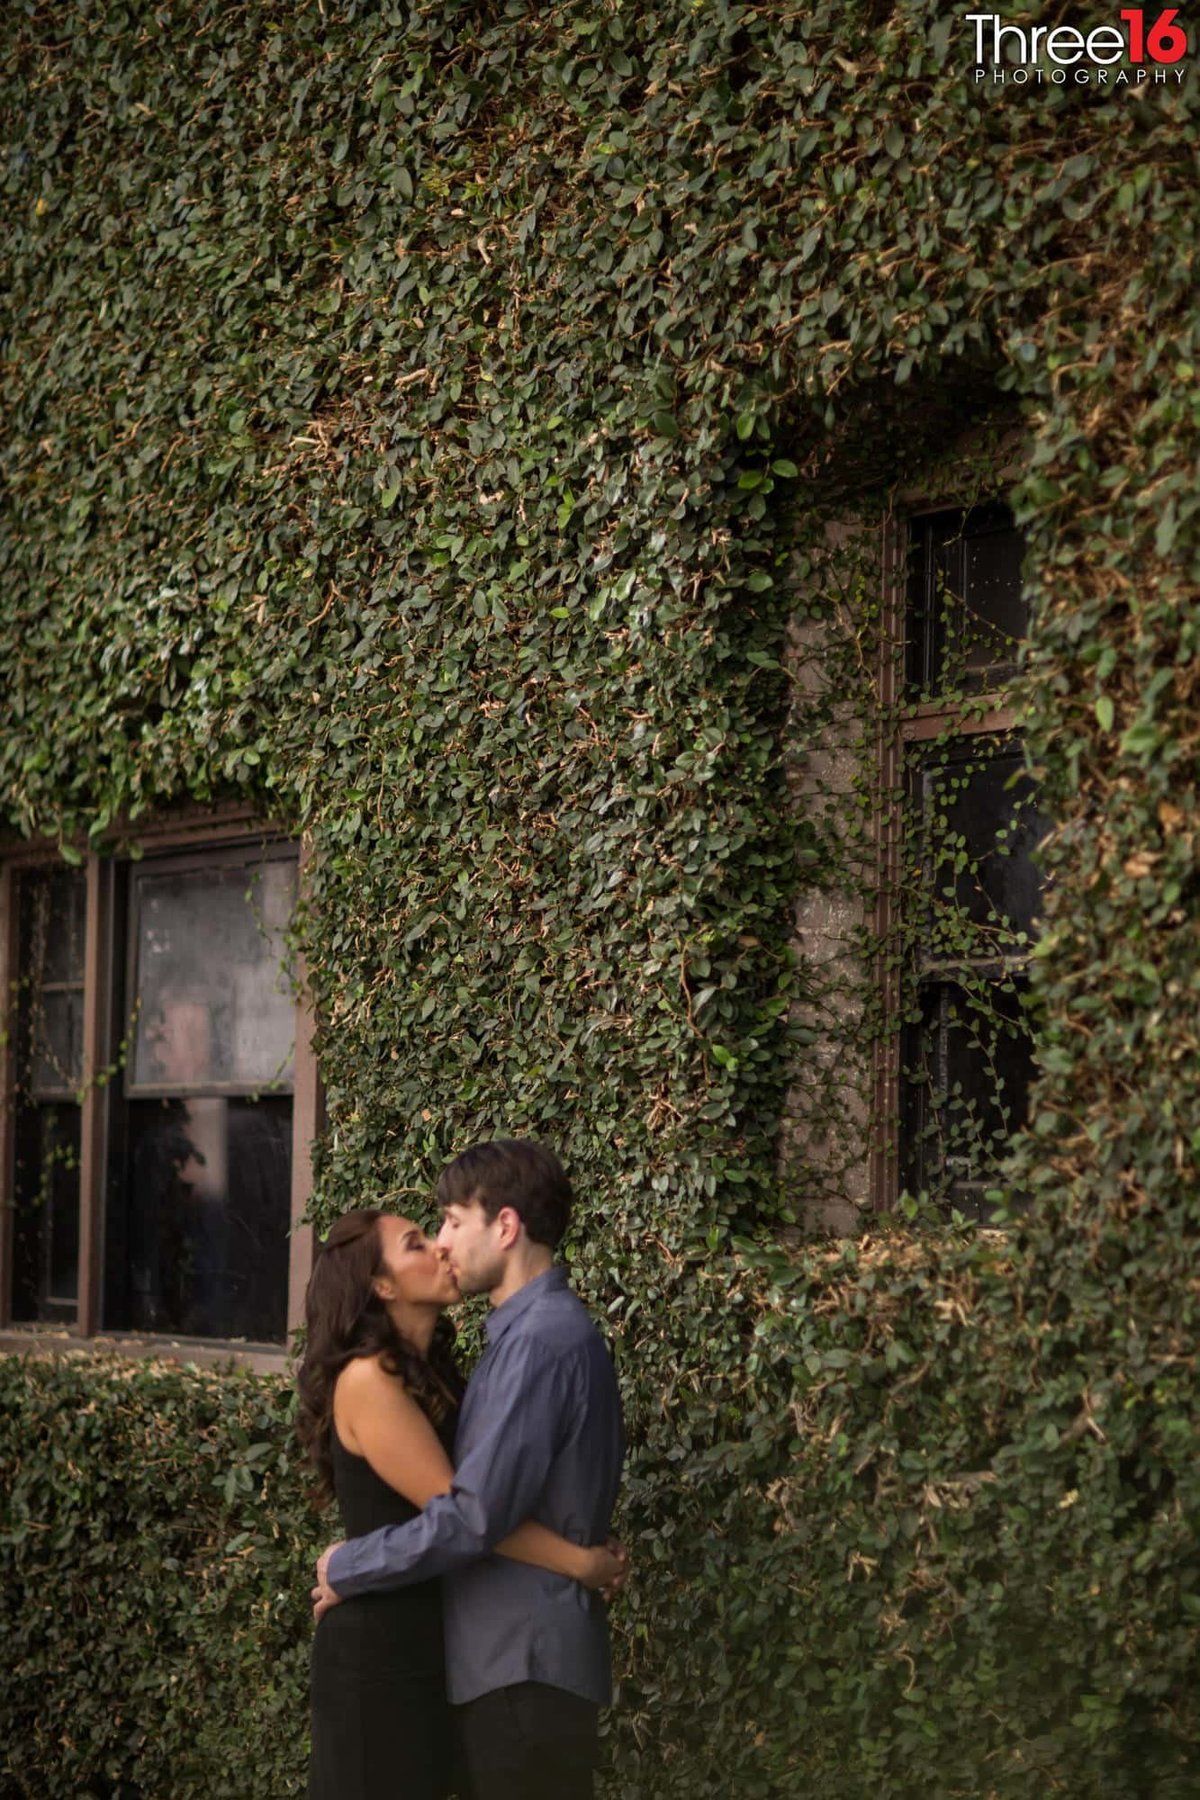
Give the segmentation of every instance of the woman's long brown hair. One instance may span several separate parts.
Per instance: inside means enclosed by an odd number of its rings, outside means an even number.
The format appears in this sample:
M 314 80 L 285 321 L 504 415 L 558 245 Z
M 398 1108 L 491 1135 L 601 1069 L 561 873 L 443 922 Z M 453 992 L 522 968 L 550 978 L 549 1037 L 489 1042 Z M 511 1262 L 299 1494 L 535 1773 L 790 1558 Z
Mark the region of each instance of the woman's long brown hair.
M 439 1320 L 428 1357 L 421 1356 L 398 1332 L 372 1283 L 383 1272 L 380 1210 L 372 1208 L 345 1213 L 335 1223 L 318 1252 L 306 1294 L 306 1346 L 299 1373 L 298 1437 L 314 1469 L 314 1502 L 323 1507 L 333 1496 L 332 1437 L 334 1388 L 340 1371 L 356 1357 L 379 1355 L 384 1369 L 402 1379 L 405 1386 L 436 1425 L 458 1403 L 464 1385 L 452 1355 L 453 1329 L 445 1319 Z

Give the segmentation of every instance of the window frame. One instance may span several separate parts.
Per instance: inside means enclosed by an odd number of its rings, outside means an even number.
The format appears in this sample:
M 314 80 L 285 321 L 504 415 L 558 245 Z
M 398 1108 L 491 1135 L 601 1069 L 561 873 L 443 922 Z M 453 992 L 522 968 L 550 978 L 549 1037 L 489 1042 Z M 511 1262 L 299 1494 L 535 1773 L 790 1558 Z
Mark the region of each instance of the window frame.
M 876 949 L 872 983 L 889 1028 L 875 1040 L 872 1052 L 868 1193 L 871 1209 L 884 1212 L 895 1207 L 900 1191 L 902 1099 L 902 1030 L 900 1011 L 902 974 L 892 950 L 900 917 L 901 870 L 906 808 L 895 796 L 906 792 L 906 763 L 913 748 L 951 733 L 957 738 L 1018 733 L 1021 725 L 1005 686 L 915 702 L 906 702 L 909 529 L 913 523 L 959 508 L 951 496 L 915 499 L 908 505 L 903 494 L 883 522 L 881 533 L 881 611 L 878 658 L 875 763 L 877 778 L 873 855 L 875 903 L 871 925 Z
M 289 1346 L 214 1339 L 191 1339 L 107 1330 L 101 1327 L 108 1113 L 107 1090 L 95 1078 L 107 1065 L 112 1037 L 112 996 L 126 946 L 126 925 L 114 906 L 118 856 L 80 845 L 86 880 L 84 943 L 83 1063 L 80 1131 L 78 1303 L 73 1326 L 13 1322 L 16 1054 L 12 1018 L 19 964 L 17 884 L 21 874 L 62 862 L 60 848 L 50 839 L 0 844 L 0 981 L 5 1029 L 0 1035 L 0 1351 L 44 1348 L 107 1349 L 123 1353 L 280 1371 L 289 1363 Z M 304 1295 L 312 1265 L 313 1233 L 304 1220 L 313 1184 L 312 1146 L 324 1123 L 324 1096 L 313 1046 L 313 1023 L 306 966 L 298 957 L 292 1097 L 292 1152 L 286 1329 L 288 1341 L 303 1319 Z M 303 897 L 310 845 L 241 806 L 189 810 L 150 824 L 110 828 L 100 841 L 109 852 L 135 847 L 142 858 L 195 856 L 199 867 L 211 855 L 263 846 L 278 852 L 287 844 L 297 849 L 297 893 Z

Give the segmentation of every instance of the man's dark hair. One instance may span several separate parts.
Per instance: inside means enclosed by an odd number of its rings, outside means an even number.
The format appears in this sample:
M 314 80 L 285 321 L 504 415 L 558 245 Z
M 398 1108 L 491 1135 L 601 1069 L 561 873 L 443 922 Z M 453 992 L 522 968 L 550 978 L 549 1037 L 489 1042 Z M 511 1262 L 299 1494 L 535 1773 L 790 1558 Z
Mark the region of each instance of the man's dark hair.
M 556 1155 L 544 1144 L 531 1140 L 497 1139 L 470 1146 L 444 1168 L 437 1183 L 437 1199 L 442 1208 L 480 1203 L 489 1222 L 506 1206 L 519 1214 L 530 1240 L 555 1249 L 568 1224 L 573 1198 L 570 1183 Z

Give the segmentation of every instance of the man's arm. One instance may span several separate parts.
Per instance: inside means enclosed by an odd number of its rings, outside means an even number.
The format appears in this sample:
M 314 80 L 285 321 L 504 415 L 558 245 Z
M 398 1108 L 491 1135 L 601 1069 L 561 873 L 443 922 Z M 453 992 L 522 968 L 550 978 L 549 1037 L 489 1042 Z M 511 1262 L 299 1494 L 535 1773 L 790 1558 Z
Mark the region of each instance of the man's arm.
M 500 1346 L 487 1371 L 487 1388 L 475 1402 L 484 1409 L 470 1450 L 457 1470 L 449 1493 L 434 1496 L 415 1519 L 332 1548 L 319 1566 L 319 1585 L 339 1598 L 412 1584 L 483 1557 L 534 1511 L 559 1445 L 571 1383 L 563 1361 L 535 1340 L 516 1336 Z

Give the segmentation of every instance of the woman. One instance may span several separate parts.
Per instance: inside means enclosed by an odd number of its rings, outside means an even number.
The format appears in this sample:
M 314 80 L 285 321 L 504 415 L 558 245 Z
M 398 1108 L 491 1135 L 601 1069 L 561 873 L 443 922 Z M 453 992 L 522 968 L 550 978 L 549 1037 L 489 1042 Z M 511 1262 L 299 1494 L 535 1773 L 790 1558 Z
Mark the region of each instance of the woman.
M 436 1494 L 450 1490 L 450 1451 L 463 1383 L 450 1352 L 451 1333 L 440 1316 L 460 1295 L 447 1263 L 425 1232 L 408 1220 L 367 1208 L 339 1218 L 318 1255 L 306 1297 L 307 1342 L 300 1374 L 299 1435 L 315 1468 L 317 1499 L 337 1498 L 346 1538 L 410 1519 Z M 351 1598 L 330 1610 L 317 1625 L 312 1658 L 312 1751 L 308 1800 L 437 1800 L 451 1792 L 453 1731 L 444 1689 L 440 1583 L 428 1580 L 394 1591 Z M 619 1580 L 620 1564 L 606 1546 L 580 1547 L 529 1520 L 497 1547 L 497 1553 L 540 1566 L 598 1589 Z

